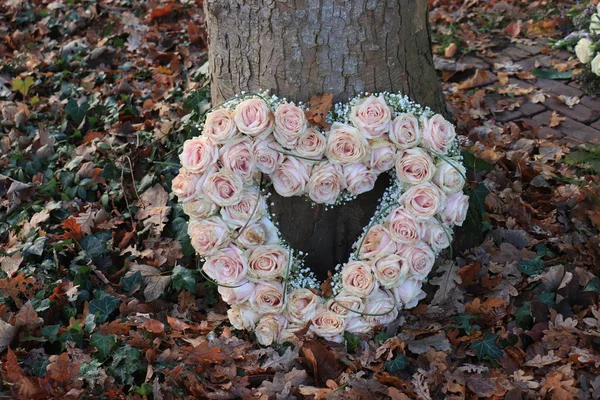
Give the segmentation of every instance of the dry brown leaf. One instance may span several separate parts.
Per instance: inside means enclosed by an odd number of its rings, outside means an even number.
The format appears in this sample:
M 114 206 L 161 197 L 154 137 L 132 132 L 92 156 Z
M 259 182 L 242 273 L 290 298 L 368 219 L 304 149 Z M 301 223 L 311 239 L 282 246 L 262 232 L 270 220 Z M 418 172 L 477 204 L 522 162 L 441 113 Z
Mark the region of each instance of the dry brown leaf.
M 165 327 L 163 323 L 157 320 L 153 319 L 149 319 L 142 324 L 142 327 L 145 329 L 149 332 L 156 334 L 160 334 L 164 332 Z
M 551 117 L 550 116 L 549 127 L 551 127 L 552 128 L 558 126 L 565 120 L 566 120 L 566 117 L 562 117 L 555 111 L 553 111 Z
M 326 121 L 326 116 L 333 106 L 332 102 L 333 98 L 333 94 L 329 93 L 324 93 L 320 95 L 315 95 L 311 97 L 308 105 L 309 109 L 306 113 L 307 118 L 310 123 L 317 125 L 323 128 L 328 128 L 328 125 Z
M 454 57 L 458 49 L 457 45 L 454 43 L 449 44 L 444 51 L 444 55 L 446 58 L 450 58 Z

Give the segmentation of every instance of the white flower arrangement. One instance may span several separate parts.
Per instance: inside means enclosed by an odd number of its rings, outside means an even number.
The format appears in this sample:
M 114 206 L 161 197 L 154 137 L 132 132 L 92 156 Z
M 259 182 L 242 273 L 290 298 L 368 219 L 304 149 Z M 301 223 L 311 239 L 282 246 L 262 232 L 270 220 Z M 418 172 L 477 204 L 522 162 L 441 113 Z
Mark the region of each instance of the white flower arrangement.
M 207 114 L 201 135 L 185 142 L 180 158 L 182 167 L 172 186 L 190 220 L 188 231 L 194 248 L 205 261 L 201 271 L 216 283 L 223 298 L 231 307 L 227 313 L 234 328 L 254 330 L 259 343 L 265 345 L 286 340 L 310 323 L 309 333 L 340 342 L 346 330 L 354 333 L 369 332 L 374 326 L 394 320 L 400 308 L 413 308 L 424 295 L 421 286 L 432 268 L 438 253 L 450 245 L 452 227 L 464 223 L 469 199 L 463 192 L 465 174 L 454 126 L 440 115 L 409 100 L 405 95 L 385 93 L 361 94 L 346 103 L 336 104 L 326 117 L 331 127 L 325 131 L 311 125 L 305 115 L 305 106 L 263 93 L 235 96 Z M 319 283 L 310 269 L 304 265 L 303 253 L 293 249 L 282 240 L 269 212 L 267 183 L 281 196 L 306 196 L 314 203 L 334 207 L 372 189 L 378 174 L 389 173 L 395 177 L 383 195 L 374 215 L 355 244 L 347 264 L 336 266 L 331 297 L 326 299 L 319 294 Z

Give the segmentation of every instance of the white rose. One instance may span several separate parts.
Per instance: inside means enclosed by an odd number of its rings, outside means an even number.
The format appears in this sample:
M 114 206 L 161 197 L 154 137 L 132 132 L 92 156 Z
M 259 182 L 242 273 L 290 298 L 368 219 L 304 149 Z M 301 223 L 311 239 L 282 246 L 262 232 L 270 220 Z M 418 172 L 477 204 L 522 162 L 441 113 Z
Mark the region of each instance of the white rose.
M 430 181 L 434 176 L 436 169 L 433 158 L 431 156 L 427 151 L 419 148 L 412 148 L 406 150 L 399 154 L 396 160 L 396 174 L 398 179 L 403 182 L 413 185 L 424 183 Z
M 576 54 L 578 58 L 581 63 L 586 64 L 590 62 L 592 58 L 593 54 L 592 45 L 593 43 L 587 38 L 581 38 L 578 42 L 574 49 Z
M 452 162 L 452 163 L 444 161 L 438 164 L 437 168 L 433 177 L 433 181 L 441 190 L 447 194 L 450 194 L 462 191 L 465 183 L 465 177 L 466 171 L 463 165 L 457 162 Z
M 306 186 L 309 180 L 310 171 L 308 165 L 301 160 L 293 157 L 289 157 L 281 164 L 277 166 L 274 172 L 271 176 L 272 183 L 275 190 L 278 194 L 284 197 L 289 197 L 301 195 L 305 193 Z
M 361 130 L 368 138 L 372 139 L 377 137 L 381 137 L 384 133 L 388 132 L 391 119 L 391 111 L 383 96 L 376 97 L 372 95 L 364 99 L 359 100 L 356 105 L 351 108 L 349 117 L 352 124 Z
M 364 161 L 370 156 L 370 148 L 367 140 L 358 129 L 348 125 L 336 122 L 332 124 L 327 139 L 326 154 L 330 162 L 337 164 L 349 164 Z
M 269 136 L 261 140 L 255 141 L 252 146 L 252 151 L 256 167 L 260 171 L 266 174 L 272 174 L 276 167 L 284 161 L 285 157 L 281 152 L 283 150 L 279 144 L 275 141 L 273 137 L 269 135 Z
M 399 200 L 400 204 L 405 208 L 407 212 L 415 217 L 419 221 L 425 221 L 432 217 L 443 209 L 446 203 L 446 197 L 442 191 L 437 186 L 430 182 L 410 187 L 406 192 L 402 194 Z
M 331 311 L 324 307 L 319 307 L 311 320 L 312 323 L 309 329 L 313 333 L 331 341 L 340 342 L 344 339 L 340 336 L 343 334 L 345 327 L 345 319 L 339 315 Z
M 450 246 L 450 233 L 449 228 L 444 228 L 441 223 L 436 218 L 432 218 L 423 225 L 424 229 L 423 232 L 423 240 L 428 243 L 434 252 L 439 252 L 444 249 Z
M 343 165 L 343 172 L 347 191 L 353 195 L 358 195 L 372 190 L 375 185 L 377 178 L 377 174 L 369 169 L 364 163 L 351 164 Z
M 262 317 L 256 326 L 255 331 L 256 338 L 258 343 L 265 346 L 269 346 L 276 342 L 278 338 L 281 331 L 287 326 L 288 322 L 282 315 L 269 315 Z
M 344 291 L 351 295 L 355 295 L 361 297 L 365 297 L 372 292 L 376 285 L 376 281 L 371 270 L 371 266 L 368 263 L 359 261 L 350 261 L 342 270 L 342 283 Z
M 276 313 L 280 313 L 283 306 L 283 287 L 279 282 L 274 281 L 270 282 L 261 282 L 257 284 L 254 292 L 250 299 L 253 309 L 261 314 Z
M 447 200 L 447 204 L 441 213 L 441 218 L 442 222 L 450 226 L 455 226 L 453 225 L 461 226 L 466 218 L 469 205 L 469 197 L 462 193 L 455 193 L 448 196 Z
M 320 304 L 321 298 L 313 293 L 311 290 L 305 288 L 301 288 L 293 291 L 287 298 L 286 311 L 286 316 L 292 323 L 299 324 L 306 324 L 314 315 L 319 304 Z
M 220 217 L 214 217 L 207 219 L 195 220 L 191 220 L 188 226 L 188 234 L 190 237 L 191 244 L 198 253 L 203 256 L 210 256 L 215 254 L 220 249 L 228 245 L 231 239 L 230 236 L 230 230 L 225 222 Z
M 256 223 L 245 227 L 241 232 L 235 241 L 238 245 L 247 249 L 253 249 L 261 245 L 274 244 L 279 243 L 279 236 L 277 228 L 269 218 L 264 218 Z
M 594 14 L 591 16 L 591 20 L 589 30 L 593 35 L 600 33 L 600 11 L 599 9 L 598 13 Z
M 346 330 L 351 333 L 358 334 L 366 334 L 371 332 L 374 326 L 374 324 L 366 319 L 366 317 L 360 316 L 354 316 L 346 320 Z
M 202 197 L 203 191 L 202 187 L 208 175 L 216 171 L 216 168 L 211 169 L 202 174 L 194 173 L 188 171 L 184 168 L 181 168 L 178 175 L 172 180 L 172 190 L 178 198 L 179 202 L 185 203 L 193 200 L 193 199 Z
M 231 323 L 234 328 L 239 330 L 252 329 L 260 318 L 260 314 L 253 310 L 251 306 L 248 302 L 232 305 L 227 312 L 227 314 Z
M 591 63 L 591 68 L 592 72 L 598 76 L 600 76 L 600 53 L 594 57 L 594 58 Z
M 266 202 L 264 196 L 261 196 L 257 188 L 252 189 L 248 189 L 243 192 L 241 199 L 238 203 L 231 206 L 223 207 L 220 212 L 222 219 L 233 229 L 239 228 L 248 224 L 251 224 L 256 222 L 265 216 L 267 209 Z
M 285 276 L 289 262 L 289 251 L 281 246 L 279 245 L 265 245 L 257 247 L 253 250 L 249 258 L 248 271 L 248 275 L 252 278 L 262 280 L 272 280 L 276 278 Z
M 340 167 L 336 165 L 327 163 L 319 167 L 315 167 L 308 182 L 307 189 L 309 197 L 312 200 L 316 203 L 334 204 L 337 198 L 345 185 L 345 181 L 340 171 Z
M 245 279 L 238 283 L 235 287 L 219 286 L 218 291 L 224 301 L 229 304 L 236 304 L 244 302 L 248 300 L 254 292 L 256 284 Z
M 282 146 L 288 149 L 292 149 L 295 147 L 298 140 L 307 128 L 308 123 L 304 111 L 298 107 L 293 103 L 282 103 L 277 108 L 275 112 L 275 126 L 274 137 Z
M 422 141 L 422 135 L 417 118 L 411 114 L 401 114 L 392 121 L 389 136 L 391 141 L 400 149 L 408 149 L 416 146 Z
M 422 280 L 418 278 L 414 277 L 408 279 L 400 286 L 396 288 L 392 289 L 394 295 L 397 301 L 403 305 L 405 309 L 409 309 L 415 307 L 418 303 L 418 301 L 426 297 L 425 292 L 421 290 L 422 284 Z
M 366 306 L 364 312 L 366 321 L 375 324 L 386 324 L 396 319 L 398 315 L 397 303 L 392 293 L 391 293 L 386 290 L 379 289 L 369 295 L 366 300 Z M 366 315 L 368 314 L 375 314 L 373 315 Z
M 187 215 L 196 219 L 205 219 L 215 215 L 219 211 L 219 207 L 208 199 L 200 198 L 195 198 L 183 203 L 182 208 Z
M 246 257 L 241 250 L 234 245 L 230 244 L 227 248 L 222 249 L 206 260 L 202 268 L 203 270 L 210 278 L 223 285 L 236 286 L 246 277 L 248 268 Z
M 395 254 L 392 254 L 385 257 L 381 258 L 375 262 L 374 272 L 375 276 L 381 285 L 387 288 L 392 288 L 401 285 L 406 279 L 410 270 L 408 263 L 405 258 Z

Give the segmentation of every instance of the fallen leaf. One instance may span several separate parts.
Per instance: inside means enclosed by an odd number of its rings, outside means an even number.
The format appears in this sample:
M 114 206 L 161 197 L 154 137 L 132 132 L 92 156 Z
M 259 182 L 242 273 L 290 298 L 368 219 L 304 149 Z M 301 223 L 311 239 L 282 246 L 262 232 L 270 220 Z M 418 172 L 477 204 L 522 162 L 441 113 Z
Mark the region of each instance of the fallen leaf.
M 565 119 L 566 121 L 566 117 L 562 117 L 555 111 L 553 111 L 551 115 L 549 123 L 549 127 L 553 128 L 554 127 L 559 126 Z
M 149 319 L 142 324 L 142 327 L 145 329 L 149 332 L 156 334 L 160 334 L 164 332 L 165 327 L 163 323 L 157 320 L 153 319 Z
M 309 102 L 309 109 L 306 114 L 308 121 L 323 128 L 329 128 L 326 119 L 327 113 L 331 110 L 332 106 L 333 94 L 329 93 L 324 93 L 320 95 L 313 95 Z

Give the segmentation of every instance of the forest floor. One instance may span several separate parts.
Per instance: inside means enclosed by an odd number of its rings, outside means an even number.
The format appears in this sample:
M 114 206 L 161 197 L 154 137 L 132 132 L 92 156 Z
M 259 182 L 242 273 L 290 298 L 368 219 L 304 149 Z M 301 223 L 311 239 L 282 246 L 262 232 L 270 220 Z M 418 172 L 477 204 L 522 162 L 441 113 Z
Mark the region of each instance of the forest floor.
M 402 311 L 397 323 L 368 336 L 348 335 L 346 345 L 301 338 L 295 346 L 259 347 L 249 333 L 232 330 L 215 288 L 198 274 L 183 215 L 169 189 L 178 168 L 178 153 L 184 140 L 195 133 L 192 122 L 209 104 L 205 79 L 206 41 L 200 0 L 165 3 L 100 0 L 34 2 L 0 1 L 0 133 L 0 398 L 38 399 L 121 398 L 257 398 L 400 399 L 487 398 L 600 399 L 600 270 L 600 99 L 586 95 L 575 79 L 580 67 L 567 52 L 552 49 L 550 40 L 562 37 L 569 27 L 564 15 L 571 3 L 559 1 L 464 1 L 434 0 L 430 2 L 436 68 L 460 133 L 469 174 L 468 185 L 476 212 L 482 213 L 482 243 L 459 254 L 433 272 L 427 290 L 431 294 L 414 309 Z

